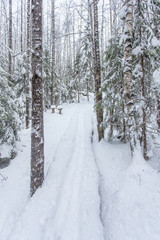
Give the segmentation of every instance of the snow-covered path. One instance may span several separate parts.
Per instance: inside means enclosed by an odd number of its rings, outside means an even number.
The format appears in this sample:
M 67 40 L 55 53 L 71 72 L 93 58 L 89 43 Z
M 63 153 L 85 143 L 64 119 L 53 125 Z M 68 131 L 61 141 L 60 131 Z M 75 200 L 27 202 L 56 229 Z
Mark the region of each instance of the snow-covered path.
M 0 203 L 0 210 L 2 218 L 0 218 L 0 239 L 7 240 L 44 240 L 99 240 L 103 240 L 103 229 L 100 217 L 100 199 L 98 191 L 99 183 L 98 173 L 93 154 L 91 143 L 93 108 L 92 104 L 88 103 L 74 104 L 64 107 L 63 115 L 47 113 L 45 115 L 45 181 L 42 188 L 37 191 L 33 198 L 29 199 L 30 141 L 29 131 L 24 131 L 22 137 L 22 141 L 19 145 L 19 153 L 17 157 L 8 168 L 1 170 L 1 173 L 8 177 L 8 180 L 0 184 L 0 190 L 1 194 Z

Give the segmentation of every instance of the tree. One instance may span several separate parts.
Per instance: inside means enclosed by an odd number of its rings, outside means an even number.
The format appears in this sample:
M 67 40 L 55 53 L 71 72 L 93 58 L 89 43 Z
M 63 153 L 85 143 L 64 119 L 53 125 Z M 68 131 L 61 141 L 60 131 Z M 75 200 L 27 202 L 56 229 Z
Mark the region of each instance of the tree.
M 95 89 L 96 111 L 97 119 L 98 137 L 99 141 L 104 138 L 103 118 L 103 113 L 102 100 L 101 81 L 101 72 L 100 59 L 99 40 L 98 20 L 98 1 L 96 0 L 93 1 L 94 5 L 94 59 L 94 71 L 95 85 Z
M 44 48 L 43 61 L 43 77 L 44 93 L 44 101 L 45 109 L 49 109 L 51 107 L 52 97 L 52 59 L 51 54 L 48 48 L 47 49 L 48 45 L 45 50 Z
M 121 139 L 121 140 L 125 142 L 126 138 L 125 127 L 124 100 L 123 95 L 124 90 L 123 75 L 123 68 L 122 64 L 123 60 L 123 44 L 121 47 L 120 42 L 120 36 L 114 37 L 112 36 L 111 41 L 110 39 L 110 44 L 107 46 L 105 54 L 105 62 L 106 72 L 104 76 L 104 81 L 102 85 L 103 92 L 105 93 L 103 98 L 103 102 L 105 110 L 105 128 L 109 127 L 108 141 L 112 141 L 114 136 L 113 134 L 115 129 L 118 134 L 117 137 Z
M 152 16 L 153 16 L 151 20 L 154 34 L 153 40 L 154 38 L 154 42 L 152 41 L 152 51 L 155 53 L 151 54 L 154 56 L 154 68 L 157 69 L 159 68 L 160 54 L 160 43 L 159 45 L 160 37 L 160 1 L 158 0 L 151 0 L 151 8 Z M 157 105 L 157 123 L 159 130 L 160 128 L 160 92 L 158 88 L 156 87 Z
M 154 102 L 154 95 L 155 95 L 153 87 L 153 75 L 154 67 L 156 63 L 152 56 L 153 52 L 151 45 L 150 47 L 150 42 L 153 38 L 153 32 L 150 23 L 149 15 L 149 11 L 147 3 L 145 0 L 135 0 L 134 9 L 134 33 L 135 33 L 134 37 L 133 52 L 134 57 L 133 60 L 133 78 L 135 82 L 134 86 L 135 90 L 136 98 L 137 99 L 136 104 L 141 102 L 139 109 L 136 113 L 136 117 L 137 127 L 138 138 L 142 147 L 143 155 L 147 161 L 149 157 L 148 154 L 150 150 L 150 146 L 149 139 L 151 139 L 151 135 L 147 129 L 150 124 L 154 125 L 153 124 L 151 118 L 153 111 L 153 105 L 157 105 Z
M 12 76 L 12 0 L 9 0 L 9 76 L 8 81 L 9 79 L 9 83 L 11 86 Z
M 9 74 L 7 73 L 9 61 L 8 63 L 8 56 L 4 53 L 0 55 L 0 161 L 4 161 L 8 159 L 14 158 L 16 154 L 16 140 L 18 140 L 18 133 L 19 125 L 17 121 L 18 117 L 17 112 L 17 106 L 15 100 L 15 96 L 13 90 L 8 81 L 8 78 Z
M 26 74 L 26 82 L 25 86 L 26 98 L 26 128 L 29 128 L 30 111 L 30 0 L 27 0 L 27 57 Z
M 32 0 L 32 50 L 33 48 L 32 57 L 32 112 L 32 121 L 31 144 L 31 186 L 30 191 L 31 197 L 38 188 L 42 185 L 44 178 L 44 144 L 43 121 L 43 98 L 42 75 L 42 0 Z
M 55 96 L 56 92 L 55 85 L 55 0 L 52 0 L 52 105 L 55 105 Z
M 134 105 L 134 91 L 132 75 L 132 54 L 133 34 L 133 1 L 131 0 L 126 0 L 125 2 L 126 10 L 125 27 L 124 32 L 125 36 L 124 51 L 124 72 L 123 70 L 124 78 L 124 87 L 125 97 L 127 109 L 127 115 L 128 115 L 127 119 L 128 121 L 127 122 L 129 130 L 129 135 L 131 151 L 132 152 L 134 151 L 135 139 L 136 125 L 135 127 L 134 110 L 135 112 Z

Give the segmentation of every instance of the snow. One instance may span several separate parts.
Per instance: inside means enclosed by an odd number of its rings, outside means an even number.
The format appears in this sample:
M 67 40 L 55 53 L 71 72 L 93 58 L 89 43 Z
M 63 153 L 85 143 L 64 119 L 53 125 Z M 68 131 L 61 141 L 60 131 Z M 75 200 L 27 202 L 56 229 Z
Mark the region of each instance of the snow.
M 108 143 L 103 141 L 95 145 L 95 153 L 97 160 L 99 170 L 101 174 L 101 195 L 102 207 L 101 211 L 105 232 L 105 239 L 114 240 L 159 240 L 160 238 L 159 218 L 160 210 L 160 174 L 154 169 L 143 159 L 139 150 L 136 151 L 132 161 L 130 154 L 129 147 L 130 146 L 114 142 L 115 143 Z
M 155 47 L 159 47 L 160 45 L 159 40 L 154 36 L 152 39 L 152 46 Z
M 18 144 L 19 153 L 15 160 L 13 160 L 8 168 L 0 170 L 1 174 L 9 178 L 5 181 L 1 182 L 0 187 L 1 196 L 0 201 L 0 209 L 1 213 L 0 222 L 0 235 L 2 240 L 17 240 L 21 239 L 26 240 L 31 239 L 39 240 L 43 239 L 47 240 L 54 239 L 76 240 L 81 239 L 86 240 L 90 239 L 95 240 L 103 240 L 103 229 L 100 217 L 100 199 L 98 189 L 99 179 L 91 144 L 92 120 L 92 115 L 93 109 L 91 104 L 85 103 L 80 105 L 76 104 L 68 105 L 63 105 L 64 111 L 63 116 L 57 114 L 53 114 L 49 111 L 45 113 L 45 180 L 42 188 L 39 189 L 32 198 L 29 197 L 30 173 L 30 130 L 24 130 L 21 134 L 21 140 Z
M 18 155 L 7 168 L 0 170 L 0 191 L 1 195 L 0 200 L 0 239 L 7 240 L 104 240 L 160 240 L 159 218 L 160 214 L 160 175 L 154 163 L 154 169 L 151 163 L 144 161 L 139 150 L 137 149 L 132 159 L 130 154 L 129 145 L 114 141 L 109 143 L 104 140 L 97 144 L 96 120 L 93 108 L 93 103 L 84 102 L 80 104 L 63 104 L 63 115 L 53 114 L 48 110 L 44 115 L 45 149 L 45 180 L 42 188 L 38 189 L 31 199 L 29 195 L 30 187 L 30 136 L 31 130 L 23 130 L 20 135 L 21 140 L 18 144 Z
M 62 107 L 64 106 L 61 105 L 57 106 L 58 111 L 59 110 L 64 108 Z
M 23 67 L 21 71 L 21 72 L 24 76 L 26 73 L 26 69 Z
M 160 68 L 156 70 L 155 70 L 153 74 L 154 81 L 159 87 L 160 79 Z
M 136 56 L 137 55 L 139 55 L 143 53 L 142 48 L 141 46 L 138 46 L 134 48 L 132 52 L 132 54 Z
M 12 146 L 5 143 L 4 144 L 0 146 L 0 157 L 3 158 L 9 158 L 10 157 L 11 149 L 12 151 Z
M 51 105 L 51 109 L 54 108 L 56 108 L 56 105 Z

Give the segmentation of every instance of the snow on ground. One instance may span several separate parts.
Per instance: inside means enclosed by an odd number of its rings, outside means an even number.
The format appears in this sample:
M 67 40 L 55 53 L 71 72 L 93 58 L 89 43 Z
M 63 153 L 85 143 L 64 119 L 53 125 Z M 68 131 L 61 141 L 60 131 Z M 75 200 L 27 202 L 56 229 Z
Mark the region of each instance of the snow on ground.
M 121 144 L 116 142 L 112 143 L 102 141 L 99 143 L 94 143 L 94 148 L 99 170 L 101 174 L 101 190 L 100 188 L 101 196 L 101 217 L 104 225 L 105 239 L 110 240 L 159 240 L 160 238 L 160 174 L 147 163 L 142 157 L 140 151 L 136 150 L 132 162 L 130 154 L 129 147 L 127 144 Z
M 45 181 L 42 188 L 39 189 L 31 199 L 29 196 L 30 172 L 30 130 L 24 130 L 21 134 L 21 140 L 18 144 L 19 153 L 16 159 L 12 161 L 9 167 L 0 171 L 5 176 L 9 178 L 5 181 L 1 182 L 0 187 L 1 196 L 0 199 L 0 239 L 7 240 L 72 240 L 76 240 L 81 239 L 86 240 L 90 239 L 95 240 L 103 240 L 103 227 L 100 218 L 100 199 L 98 189 L 99 179 L 91 144 L 92 120 L 93 105 L 88 103 L 65 105 L 63 111 L 63 115 L 53 114 L 49 111 L 45 113 Z
M 51 114 L 51 110 L 45 113 L 45 180 L 42 188 L 38 189 L 34 196 L 31 199 L 29 195 L 30 175 L 30 130 L 23 130 L 21 133 L 21 142 L 18 143 L 18 155 L 7 168 L 0 170 L 0 173 L 8 178 L 2 182 L 0 177 L 0 240 L 113 240 L 160 240 L 160 174 L 157 170 L 158 163 L 153 156 L 152 163 L 144 161 L 138 149 L 131 161 L 129 145 L 116 142 L 109 143 L 104 140 L 99 143 L 96 142 L 96 125 L 95 116 L 92 103 L 83 102 L 80 104 L 63 105 L 63 114 Z M 159 153 L 156 149 L 156 158 L 159 159 Z

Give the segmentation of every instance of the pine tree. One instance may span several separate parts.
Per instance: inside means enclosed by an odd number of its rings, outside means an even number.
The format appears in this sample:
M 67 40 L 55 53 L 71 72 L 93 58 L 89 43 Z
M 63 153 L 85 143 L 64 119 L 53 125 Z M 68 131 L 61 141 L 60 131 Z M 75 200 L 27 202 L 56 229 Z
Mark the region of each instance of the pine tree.
M 45 109 L 49 109 L 51 107 L 52 99 L 52 62 L 51 62 L 52 60 L 50 52 L 48 48 L 46 48 L 45 50 L 44 48 L 43 61 L 43 77 L 44 93 L 44 103 Z
M 134 69 L 133 73 L 133 77 L 135 82 L 135 86 L 134 86 L 136 94 L 137 103 L 141 103 L 136 115 L 137 129 L 138 137 L 142 146 L 143 151 L 143 155 L 146 160 L 148 159 L 149 145 L 149 134 L 147 131 L 147 124 L 150 124 L 151 122 L 150 118 L 153 110 L 152 107 L 154 93 L 152 87 L 152 83 L 153 69 L 152 64 L 151 53 L 149 45 L 150 39 L 152 39 L 152 32 L 149 24 L 147 20 L 148 12 L 148 8 L 147 4 L 145 0 L 135 0 L 134 15 L 135 20 L 134 21 L 134 34 L 135 32 L 134 39 L 133 50 L 134 60 L 133 69 Z
M 81 64 L 80 68 L 82 73 L 81 72 L 82 82 L 82 90 L 87 97 L 87 98 L 89 102 L 89 92 L 94 92 L 94 66 L 93 59 L 92 42 L 92 36 L 91 29 L 89 24 L 87 24 L 87 26 L 85 28 L 85 32 L 86 32 L 83 38 L 82 37 L 81 50 Z
M 106 129 L 109 125 L 109 129 L 108 140 L 112 140 L 114 136 L 113 135 L 115 129 L 117 133 L 117 137 L 124 141 L 126 140 L 125 125 L 124 105 L 123 92 L 124 87 L 123 78 L 123 67 L 122 63 L 123 57 L 123 46 L 120 45 L 120 37 L 118 36 L 113 38 L 111 38 L 109 46 L 106 49 L 104 61 L 105 63 L 106 72 L 104 76 L 104 81 L 102 85 L 103 92 L 105 93 L 103 103 L 104 101 L 105 115 L 105 127 Z
M 8 81 L 9 74 L 7 73 L 8 69 L 8 65 L 9 63 L 7 57 L 7 55 L 3 53 L 0 57 L 0 162 L 4 162 L 10 159 L 15 157 L 16 153 L 16 142 L 18 139 L 19 122 L 17 121 L 18 117 L 17 110 L 17 105 L 15 99 L 15 95 L 13 90 Z

